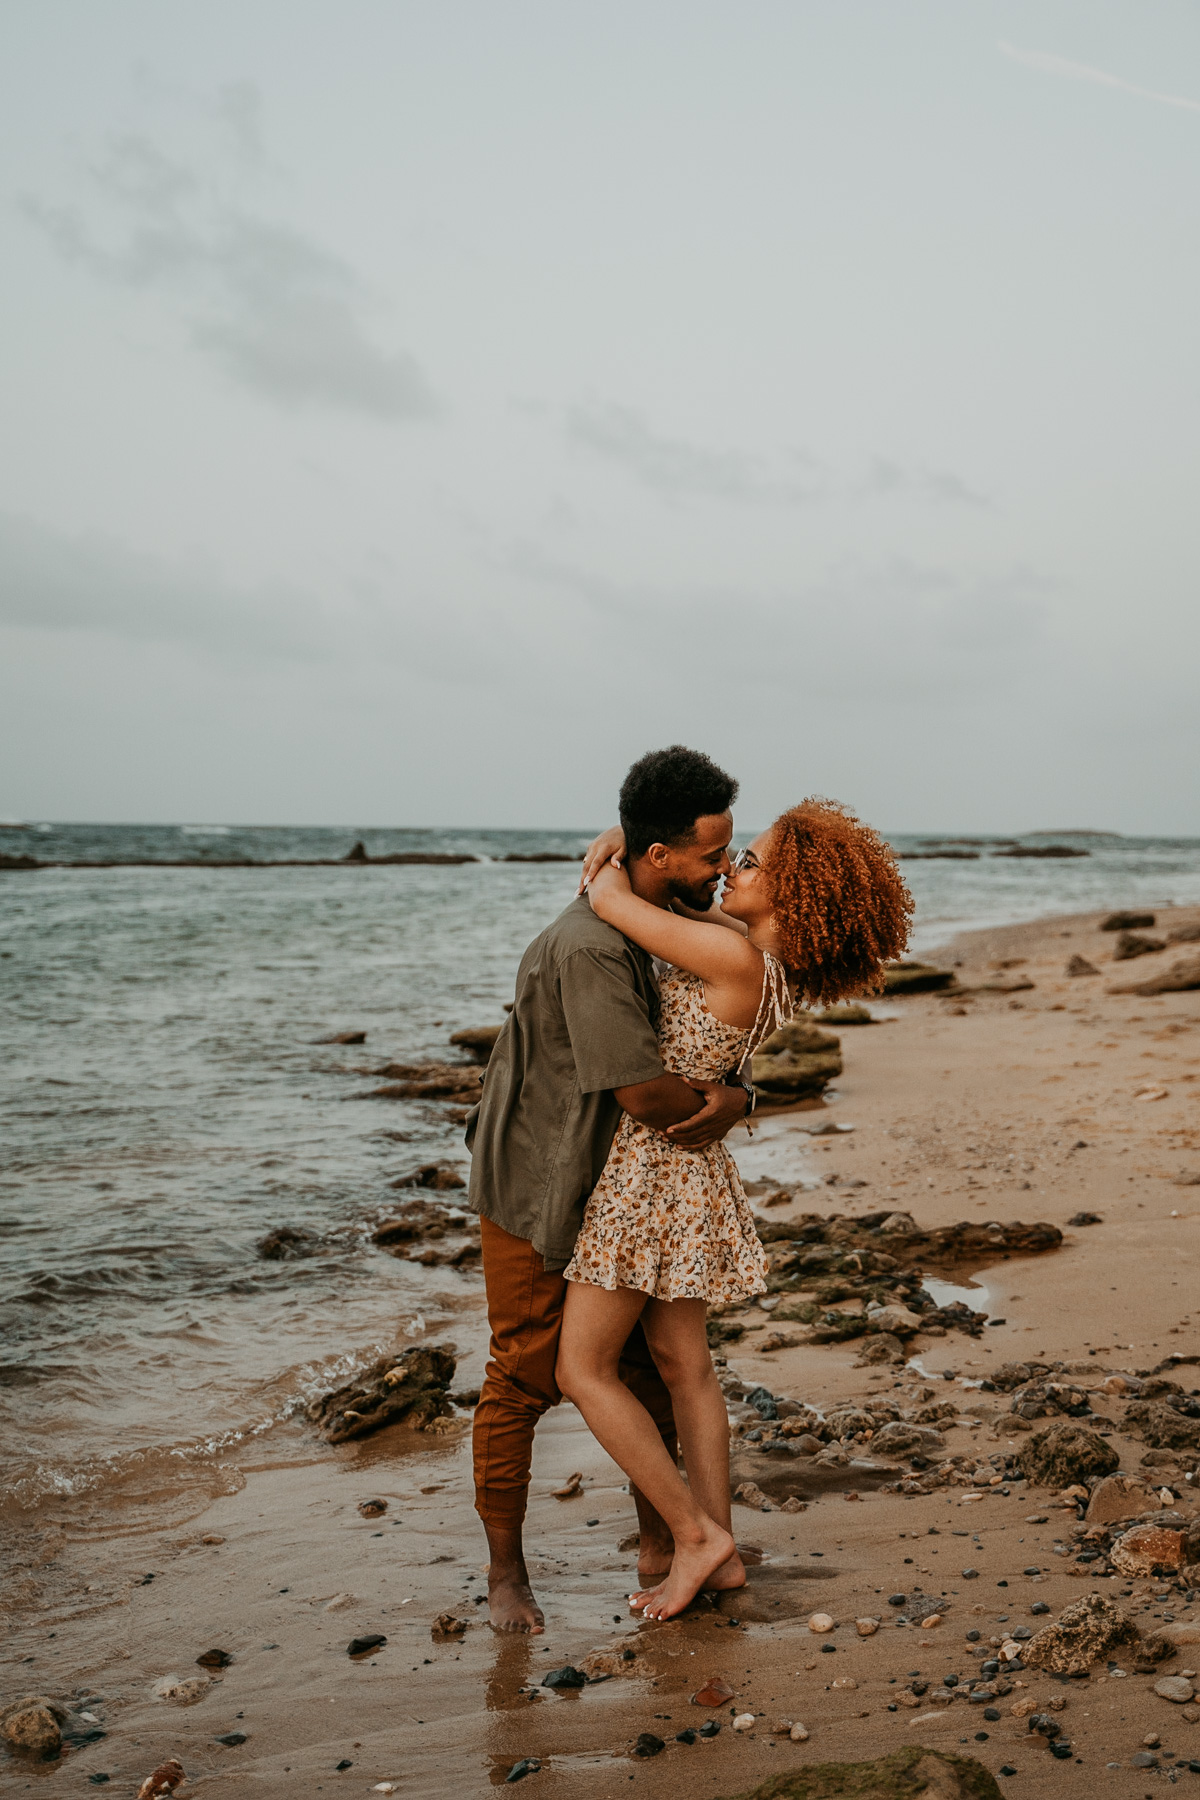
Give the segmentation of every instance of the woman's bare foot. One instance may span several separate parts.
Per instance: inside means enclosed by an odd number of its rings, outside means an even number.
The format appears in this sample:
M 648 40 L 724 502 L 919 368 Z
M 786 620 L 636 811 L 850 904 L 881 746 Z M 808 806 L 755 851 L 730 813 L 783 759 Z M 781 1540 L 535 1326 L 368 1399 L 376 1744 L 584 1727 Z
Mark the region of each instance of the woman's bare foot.
M 524 1568 L 517 1570 L 489 1572 L 488 1595 L 490 1621 L 494 1630 L 507 1633 L 541 1634 L 544 1630 L 544 1616 L 534 1597 Z
M 715 1574 L 736 1559 L 736 1546 L 730 1534 L 710 1521 L 695 1539 L 681 1543 L 678 1539 L 670 1573 L 664 1583 L 647 1595 L 639 1609 L 645 1619 L 669 1620 L 683 1611 L 701 1589 L 709 1585 Z
M 702 1583 L 699 1591 L 712 1592 L 734 1591 L 746 1586 L 746 1571 L 740 1554 L 736 1551 Z M 644 1576 L 644 1586 L 629 1596 L 629 1604 L 632 1610 L 641 1611 L 661 1599 L 669 1577 L 669 1571 L 654 1581 Z M 645 1612 L 648 1617 L 656 1616 L 655 1610 Z

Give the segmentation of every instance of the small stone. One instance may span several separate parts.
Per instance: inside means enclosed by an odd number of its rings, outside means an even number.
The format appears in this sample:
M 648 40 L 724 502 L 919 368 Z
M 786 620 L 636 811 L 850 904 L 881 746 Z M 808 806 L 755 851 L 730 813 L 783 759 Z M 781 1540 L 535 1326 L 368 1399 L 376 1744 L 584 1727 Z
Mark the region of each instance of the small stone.
M 388 1641 L 384 1634 L 369 1634 L 352 1639 L 347 1647 L 347 1654 L 352 1657 L 361 1656 L 373 1650 L 383 1647 Z
M 656 1756 L 665 1749 L 665 1743 L 663 1739 L 650 1732 L 644 1732 L 639 1734 L 633 1747 L 633 1754 L 640 1758 L 648 1758 Z M 754 1715 L 749 1715 L 752 1723 Z
M 857 1689 L 857 1681 L 851 1677 L 837 1677 L 831 1684 L 833 1689 L 844 1690 L 853 1690 Z
M 178 1759 L 172 1758 L 157 1767 L 142 1783 L 138 1791 L 137 1800 L 160 1800 L 160 1797 L 170 1794 L 185 1780 L 185 1772 Z
M 230 1653 L 222 1649 L 209 1649 L 196 1658 L 197 1665 L 206 1668 L 223 1669 L 231 1665 L 234 1659 Z
M 699 1729 L 699 1736 L 706 1739 L 711 1739 L 718 1735 L 721 1729 L 720 1723 L 715 1720 L 707 1720 Z
M 364 1518 L 372 1518 L 380 1516 L 388 1510 L 388 1503 L 386 1499 L 375 1498 L 365 1500 L 359 1503 L 357 1509 Z
M 1161 1571 L 1174 1572 L 1184 1565 L 1184 1535 L 1181 1531 L 1150 1525 L 1132 1527 L 1116 1539 L 1109 1552 L 1111 1562 L 1126 1576 L 1137 1578 L 1153 1575 Z
M 807 1728 L 801 1723 L 798 1722 L 793 1724 L 789 1733 L 790 1740 L 794 1742 L 803 1742 L 809 1739 L 810 1734 Z
M 217 1735 L 214 1740 L 215 1741 L 229 1747 L 233 1747 L 246 1743 L 248 1734 L 236 1731 Z
M 514 1763 L 505 1777 L 505 1784 L 518 1782 L 530 1774 L 539 1771 L 541 1767 L 541 1761 L 537 1758 L 523 1758 Z
M 17 1701 L 0 1712 L 0 1734 L 11 1749 L 47 1760 L 57 1756 L 61 1747 L 61 1725 L 67 1718 L 66 1709 L 47 1696 L 32 1696 Z
M 212 1683 L 205 1677 L 182 1678 L 176 1674 L 169 1674 L 156 1682 L 152 1690 L 156 1697 L 183 1705 L 193 1704 L 212 1690 Z
M 893 1607 L 899 1608 L 905 1606 L 907 1602 L 907 1596 L 903 1593 L 896 1593 L 888 1596 L 888 1604 Z
M 353 1766 L 352 1759 L 342 1759 L 335 1767 L 336 1772 L 341 1772 Z
M 766 1495 L 757 1484 L 751 1481 L 747 1481 L 740 1484 L 734 1491 L 733 1498 L 751 1507 L 764 1512 L 770 1512 L 771 1504 Z
M 978 1578 L 978 1570 L 968 1567 L 961 1570 L 961 1575 L 963 1579 L 968 1580 Z
M 999 1721 L 1002 1715 L 999 1709 L 993 1706 L 989 1706 L 984 1708 L 983 1718 L 990 1722 L 994 1722 Z
M 675 1741 L 687 1745 L 691 1745 L 696 1742 L 697 1734 L 695 1730 L 689 1727 L 675 1735 Z
M 1150 1751 L 1136 1752 L 1131 1759 L 1131 1767 L 1145 1769 L 1157 1767 L 1158 1757 Z
M 436 1641 L 461 1641 L 471 1622 L 460 1618 L 449 1612 L 443 1612 L 436 1617 L 431 1626 L 431 1636 Z
M 1188 1704 L 1194 1697 L 1194 1689 L 1191 1681 L 1181 1676 L 1166 1676 L 1159 1679 L 1154 1685 L 1154 1692 L 1162 1698 L 1180 1704 Z
M 934 1613 L 921 1620 L 920 1624 L 922 1630 L 931 1630 L 936 1629 L 942 1625 L 942 1615 Z
M 540 1684 L 553 1690 L 583 1688 L 587 1683 L 587 1675 L 572 1665 L 565 1665 L 549 1672 Z
M 877 1618 L 865 1617 L 855 1620 L 855 1626 L 858 1636 L 865 1638 L 873 1635 L 879 1630 L 881 1621 Z
M 698 1706 L 708 1708 L 721 1706 L 733 1697 L 733 1688 L 719 1677 L 713 1677 L 696 1693 L 692 1696 L 691 1703 Z
M 825 1634 L 831 1632 L 835 1629 L 835 1620 L 827 1613 L 817 1612 L 809 1616 L 808 1625 L 810 1631 L 816 1634 Z
M 752 1729 L 755 1723 L 755 1714 L 747 1712 L 739 1714 L 732 1720 L 732 1729 L 737 1732 L 744 1732 Z
M 200 1540 L 201 1544 L 210 1546 L 221 1545 L 226 1541 L 224 1535 L 213 1533 L 209 1533 L 201 1536 Z

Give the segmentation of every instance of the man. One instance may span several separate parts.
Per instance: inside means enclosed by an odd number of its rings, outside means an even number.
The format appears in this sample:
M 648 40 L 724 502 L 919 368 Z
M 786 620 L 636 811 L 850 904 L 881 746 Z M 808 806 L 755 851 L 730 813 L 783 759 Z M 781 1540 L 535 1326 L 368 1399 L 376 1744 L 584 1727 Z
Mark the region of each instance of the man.
M 553 1377 L 566 1284 L 561 1273 L 570 1259 L 588 1196 L 603 1170 L 622 1110 L 693 1150 L 718 1141 L 745 1115 L 749 1093 L 741 1084 L 695 1083 L 664 1072 L 656 1039 L 657 989 L 651 957 L 593 914 L 586 895 L 579 897 L 528 947 L 518 970 L 513 1009 L 491 1055 L 481 1102 L 466 1133 L 473 1157 L 468 1203 L 479 1216 L 492 1348 L 474 1424 L 476 1504 L 489 1542 L 489 1614 L 496 1629 L 540 1633 L 545 1623 L 529 1584 L 521 1541 L 536 1419 L 561 1398 Z M 619 795 L 628 874 L 635 893 L 665 909 L 675 900 L 707 912 L 726 873 L 737 783 L 702 754 L 675 746 L 643 757 L 630 770 Z M 651 1414 L 673 1455 L 677 1446 L 670 1402 L 638 1325 L 626 1346 L 620 1375 Z M 639 1574 L 643 1586 L 668 1570 L 674 1545 L 661 1518 L 635 1489 L 640 1529 Z

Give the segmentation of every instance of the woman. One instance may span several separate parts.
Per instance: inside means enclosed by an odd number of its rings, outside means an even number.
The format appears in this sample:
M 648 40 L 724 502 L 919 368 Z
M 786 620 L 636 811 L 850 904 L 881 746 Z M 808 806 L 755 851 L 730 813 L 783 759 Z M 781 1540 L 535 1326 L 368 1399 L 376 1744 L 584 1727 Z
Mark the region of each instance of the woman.
M 742 1587 L 746 1575 L 732 1535 L 728 1470 L 728 1419 L 706 1340 L 706 1308 L 766 1290 L 766 1263 L 737 1169 L 723 1143 L 690 1152 L 624 1114 L 600 1180 L 591 1195 L 570 1265 L 556 1377 L 559 1387 L 579 1408 L 597 1439 L 659 1511 L 676 1540 L 672 1567 L 661 1585 L 631 1595 L 629 1604 L 647 1618 L 668 1619 L 680 1613 L 701 1589 Z M 903 952 L 913 905 L 887 845 L 850 814 L 830 802 L 809 800 L 785 813 L 737 857 L 716 913 L 664 910 L 634 895 L 621 864 L 625 844 L 619 832 L 606 833 L 588 849 L 584 874 L 596 914 L 670 967 L 661 982 L 660 1042 L 665 1070 L 707 1081 L 744 1066 L 757 1047 L 790 1013 L 795 999 L 821 1005 L 879 987 L 883 965 Z M 688 1482 L 684 1483 L 649 1415 L 617 1377 L 620 1352 L 639 1316 L 655 1361 L 670 1391 Z

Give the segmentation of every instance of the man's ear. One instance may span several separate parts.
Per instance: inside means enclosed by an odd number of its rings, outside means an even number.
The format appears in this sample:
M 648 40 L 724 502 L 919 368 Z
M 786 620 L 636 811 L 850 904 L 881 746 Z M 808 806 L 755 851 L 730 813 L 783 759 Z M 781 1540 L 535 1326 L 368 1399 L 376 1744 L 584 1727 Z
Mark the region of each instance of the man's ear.
M 653 868 L 661 872 L 666 868 L 670 852 L 668 846 L 661 843 L 654 843 L 649 846 L 645 854 L 645 860 L 649 862 Z

